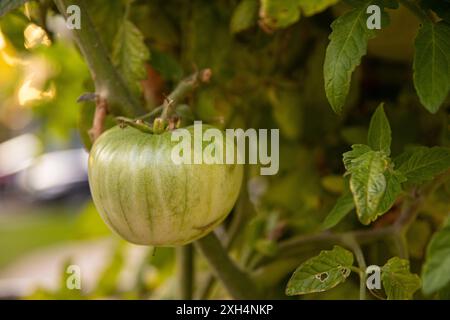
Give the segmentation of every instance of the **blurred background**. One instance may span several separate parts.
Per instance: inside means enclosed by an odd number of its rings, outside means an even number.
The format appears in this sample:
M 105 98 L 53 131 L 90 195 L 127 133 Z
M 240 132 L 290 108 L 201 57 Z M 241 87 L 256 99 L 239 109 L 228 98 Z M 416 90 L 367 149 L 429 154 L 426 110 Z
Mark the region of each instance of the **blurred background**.
M 273 177 L 260 177 L 258 168 L 247 168 L 248 179 L 243 186 L 249 197 L 242 197 L 237 207 L 245 213 L 245 220 L 231 250 L 234 257 L 250 269 L 257 258 L 277 255 L 277 241 L 297 235 L 319 232 L 322 222 L 344 189 L 342 155 L 354 143 L 364 143 L 370 118 L 378 104 L 384 100 L 393 132 L 393 152 L 396 156 L 408 145 L 450 145 L 448 100 L 437 115 L 431 115 L 421 106 L 413 87 L 411 67 L 414 39 L 419 23 L 413 15 L 402 8 L 391 12 L 391 25 L 369 44 L 368 55 L 354 74 L 351 91 L 343 116 L 333 114 L 324 93 L 323 64 L 331 21 L 349 8 L 339 1 L 326 1 L 327 5 L 313 7 L 306 18 L 274 11 L 275 19 L 258 17 L 259 1 L 248 0 L 143 1 L 135 0 L 130 7 L 129 17 L 141 32 L 151 53 L 147 66 L 147 79 L 141 83 L 147 109 L 156 106 L 177 82 L 197 69 L 212 68 L 213 82 L 188 99 L 196 118 L 220 127 L 280 128 L 280 173 Z M 86 132 L 92 124 L 93 104 L 75 102 L 83 93 L 94 91 L 89 72 L 65 25 L 51 1 L 31 1 L 0 18 L 0 298 L 176 298 L 175 249 L 132 246 L 120 240 L 110 232 L 100 218 L 91 201 L 86 172 L 89 142 Z M 408 234 L 412 271 L 419 273 L 430 236 L 441 224 L 450 210 L 450 184 L 437 192 L 425 206 Z M 128 1 L 95 0 L 87 2 L 95 24 L 110 50 Z M 325 293 L 308 295 L 303 298 L 358 298 L 358 277 L 351 277 L 345 284 Z M 319 247 L 305 247 L 305 254 L 282 261 L 284 273 L 277 279 L 281 295 L 292 271 L 305 259 L 318 253 Z M 384 242 L 364 247 L 369 263 L 381 263 L 396 252 Z M 83 290 L 67 290 L 65 282 L 68 276 L 66 269 L 71 264 L 80 265 Z M 196 283 L 201 284 L 208 276 L 206 263 L 196 254 Z M 343 231 L 362 227 L 354 215 L 349 215 L 335 230 Z M 395 207 L 370 227 L 375 228 L 392 223 L 399 208 Z M 209 297 L 224 298 L 224 291 L 218 287 Z M 247 7 L 237 5 L 246 2 Z
M 70 264 L 80 265 L 82 273 L 82 290 L 97 291 L 93 294 L 104 295 L 120 286 L 121 281 L 129 287 L 134 285 L 136 277 L 127 273 L 124 256 L 128 253 L 126 264 L 136 264 L 131 270 L 138 271 L 137 265 L 147 256 L 149 249 L 126 245 L 113 236 L 101 220 L 91 202 L 87 174 L 87 153 L 80 139 L 78 128 L 80 105 L 75 102 L 83 92 L 89 77 L 87 68 L 69 36 L 63 18 L 57 15 L 49 16 L 46 22 L 54 37 L 50 39 L 48 33 L 33 22 L 38 6 L 28 5 L 0 19 L 0 298 L 61 298 L 81 295 L 76 291 L 65 291 L 66 268 Z

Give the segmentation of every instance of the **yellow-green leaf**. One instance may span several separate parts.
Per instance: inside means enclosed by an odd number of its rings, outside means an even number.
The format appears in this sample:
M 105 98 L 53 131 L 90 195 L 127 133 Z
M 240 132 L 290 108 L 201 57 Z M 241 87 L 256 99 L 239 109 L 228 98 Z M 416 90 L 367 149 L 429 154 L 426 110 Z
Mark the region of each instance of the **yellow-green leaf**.
M 314 15 L 323 11 L 329 7 L 339 2 L 341 0 L 298 0 L 298 2 L 302 10 L 302 13 L 306 16 L 310 16 Z
M 237 33 L 245 30 L 252 27 L 252 26 L 256 25 L 258 15 L 259 1 L 257 0 L 242 0 L 234 10 L 231 20 L 230 25 L 230 29 L 232 33 Z
M 338 246 L 334 246 L 332 250 L 326 251 L 322 251 L 319 255 L 308 260 L 298 267 L 289 281 L 286 290 L 286 295 L 298 295 L 316 292 L 322 292 L 330 289 L 345 281 L 352 271 L 350 269 L 353 264 L 354 257 L 350 251 Z
M 389 260 L 381 269 L 382 273 L 381 276 L 386 295 L 389 300 L 407 300 L 411 299 L 415 291 L 417 291 L 421 286 L 421 281 L 418 275 L 410 273 L 409 261 L 395 257 Z
M 272 30 L 286 27 L 298 21 L 300 17 L 300 8 L 297 0 L 261 0 L 261 5 L 259 13 L 260 19 L 260 23 L 267 29 Z
M 147 75 L 145 66 L 145 62 L 150 59 L 150 53 L 144 42 L 144 38 L 140 31 L 131 21 L 124 19 L 116 36 L 113 46 L 113 52 L 112 59 L 120 74 L 130 91 L 136 94 L 141 92 L 140 80 L 146 79 Z
M 358 217 L 361 222 L 366 225 L 375 220 L 380 214 L 378 209 L 386 189 L 387 183 L 384 174 L 388 165 L 388 159 L 382 152 L 376 151 L 370 151 L 352 161 L 352 167 L 349 171 L 351 175 L 350 180 L 350 188 L 352 192 Z

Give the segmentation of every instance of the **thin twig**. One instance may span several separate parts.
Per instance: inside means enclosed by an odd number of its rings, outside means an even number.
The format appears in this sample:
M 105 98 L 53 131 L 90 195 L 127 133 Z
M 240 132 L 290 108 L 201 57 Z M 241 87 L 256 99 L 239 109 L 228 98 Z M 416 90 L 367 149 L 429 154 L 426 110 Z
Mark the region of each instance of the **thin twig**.
M 208 83 L 212 76 L 212 70 L 207 68 L 194 73 L 180 82 L 177 86 L 165 99 L 162 105 L 158 106 L 150 112 L 141 116 L 136 119 L 149 119 L 161 113 L 163 118 L 167 118 L 171 112 L 170 108 L 174 107 L 182 101 L 186 96 L 200 85 Z
M 349 248 L 352 250 L 355 255 L 358 265 L 358 272 L 360 279 L 360 300 L 366 300 L 366 268 L 367 268 L 365 260 L 364 255 L 359 244 L 356 240 L 354 236 L 351 236 L 344 238 L 344 240 Z
M 141 120 L 135 120 L 124 117 L 116 117 L 116 120 L 121 127 L 124 127 L 128 126 L 133 127 L 143 132 L 152 133 L 153 133 L 153 130 L 146 123 Z

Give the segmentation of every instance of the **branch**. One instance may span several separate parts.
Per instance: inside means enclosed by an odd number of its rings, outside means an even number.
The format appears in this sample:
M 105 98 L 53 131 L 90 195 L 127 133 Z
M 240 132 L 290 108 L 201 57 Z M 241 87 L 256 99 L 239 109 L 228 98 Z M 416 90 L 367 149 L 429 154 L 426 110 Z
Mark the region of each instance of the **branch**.
M 241 195 L 239 203 L 236 207 L 238 208 L 235 213 L 226 234 L 227 237 L 223 240 L 223 245 L 225 250 L 229 251 L 241 227 L 243 218 L 242 219 L 243 211 L 238 209 L 244 206 L 242 202 L 246 201 L 245 197 Z M 207 299 L 211 292 L 217 279 L 212 275 L 208 275 L 202 287 L 200 287 L 198 297 L 201 300 Z
M 55 4 L 62 15 L 67 19 L 67 7 L 71 5 L 77 5 L 80 9 L 81 28 L 79 30 L 75 29 L 73 33 L 76 41 L 88 65 L 92 77 L 94 81 L 97 95 L 108 101 L 109 110 L 116 115 L 122 115 L 132 117 L 137 115 L 141 110 L 140 104 L 137 98 L 132 95 L 124 84 L 123 80 L 114 67 L 109 57 L 109 53 L 103 44 L 98 33 L 93 24 L 83 0 L 54 0 Z
M 203 69 L 193 74 L 187 78 L 181 81 L 177 86 L 167 98 L 168 100 L 173 102 L 174 105 L 178 104 L 187 94 L 191 92 L 201 84 L 204 84 L 209 82 L 212 76 L 212 72 L 211 69 Z
M 96 108 L 93 121 L 93 125 L 91 129 L 89 131 L 89 135 L 91 139 L 92 143 L 93 142 L 101 135 L 104 130 L 104 124 L 106 117 L 108 113 L 108 108 L 106 100 L 104 98 L 97 96 L 95 100 L 96 102 Z
M 203 70 L 196 72 L 188 77 L 181 81 L 177 86 L 166 98 L 163 104 L 157 107 L 150 112 L 137 118 L 141 120 L 150 118 L 162 112 L 161 118 L 165 119 L 169 116 L 175 106 L 181 102 L 185 97 L 199 86 L 199 85 L 208 83 L 211 79 L 212 73 L 211 69 L 203 69 Z
M 241 232 L 242 228 L 245 224 L 249 217 L 255 214 L 253 206 L 249 202 L 249 198 L 248 191 L 245 187 L 241 192 L 237 203 L 234 210 L 232 219 L 226 232 L 226 237 L 222 241 L 224 247 L 228 252 L 232 248 L 236 241 L 236 239 Z M 216 278 L 211 274 L 206 279 L 203 284 L 199 289 L 199 292 L 197 297 L 201 300 L 207 299 L 211 293 L 214 286 L 216 282 Z M 248 168 L 244 168 L 244 177 L 243 179 L 244 183 L 248 180 Z
M 358 265 L 358 272 L 360 279 L 360 300 L 366 300 L 366 270 L 367 268 L 365 260 L 364 255 L 359 244 L 355 239 L 353 236 L 343 239 L 346 241 L 347 245 L 353 252 L 356 258 Z
M 236 266 L 229 256 L 217 237 L 213 231 L 211 233 L 195 242 L 195 244 L 207 260 L 212 269 L 214 274 L 221 280 L 223 285 L 234 299 L 259 299 L 264 298 L 256 283 L 251 279 L 249 275 Z

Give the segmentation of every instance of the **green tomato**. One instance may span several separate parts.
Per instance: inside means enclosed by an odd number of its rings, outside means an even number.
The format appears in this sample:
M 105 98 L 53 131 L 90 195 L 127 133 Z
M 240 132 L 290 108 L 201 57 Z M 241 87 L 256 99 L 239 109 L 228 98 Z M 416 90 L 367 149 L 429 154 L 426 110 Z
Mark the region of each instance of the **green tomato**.
M 187 244 L 209 233 L 227 217 L 238 197 L 243 175 L 243 166 L 236 164 L 176 164 L 171 157 L 172 149 L 178 142 L 171 142 L 171 132 L 156 134 L 145 133 L 131 127 L 121 128 L 117 126 L 105 132 L 94 144 L 89 156 L 89 182 L 93 199 L 97 209 L 107 225 L 124 239 L 135 244 L 161 246 L 173 246 Z M 191 132 L 193 154 L 193 126 L 185 128 Z M 203 131 L 212 127 L 203 124 Z M 203 143 L 203 149 L 208 144 Z

